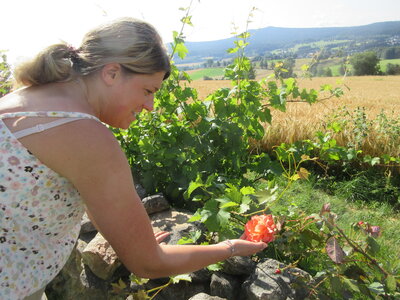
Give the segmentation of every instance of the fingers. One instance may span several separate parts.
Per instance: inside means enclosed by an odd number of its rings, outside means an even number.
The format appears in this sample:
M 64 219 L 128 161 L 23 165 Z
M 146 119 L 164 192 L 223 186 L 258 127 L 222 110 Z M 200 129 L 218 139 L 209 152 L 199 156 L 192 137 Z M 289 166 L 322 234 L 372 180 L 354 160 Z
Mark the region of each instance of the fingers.
M 169 232 L 161 231 L 154 234 L 154 235 L 156 239 L 157 243 L 160 243 L 166 238 L 171 234 Z M 164 244 L 166 243 L 161 243 L 163 244 Z
M 261 244 L 260 247 L 261 248 L 260 251 L 261 251 L 268 247 L 268 244 L 263 242 L 261 243 L 259 244 Z
M 240 237 L 239 239 L 246 240 L 246 236 L 247 238 L 245 231 Z
M 252 248 L 253 246 L 256 252 L 264 250 L 266 247 L 267 249 L 268 244 L 263 242 L 249 242 L 251 241 L 247 242 L 251 244 L 248 245 L 252 245 Z
M 233 242 L 235 250 L 235 255 L 242 256 L 246 256 L 254 254 L 263 250 L 268 246 L 267 243 L 261 242 L 253 242 L 240 239 L 235 239 L 237 240 L 231 240 L 231 242 Z

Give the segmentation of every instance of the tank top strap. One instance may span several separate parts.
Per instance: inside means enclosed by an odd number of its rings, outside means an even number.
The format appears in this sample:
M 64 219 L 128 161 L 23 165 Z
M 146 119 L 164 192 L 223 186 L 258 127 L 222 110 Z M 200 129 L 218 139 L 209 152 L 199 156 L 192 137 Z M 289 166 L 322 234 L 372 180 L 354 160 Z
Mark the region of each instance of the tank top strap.
M 44 131 L 54 127 L 58 126 L 75 121 L 83 119 L 91 119 L 96 121 L 101 122 L 98 118 L 92 115 L 84 113 L 78 112 L 51 111 L 38 111 L 36 112 L 17 112 L 0 114 L 0 120 L 8 118 L 25 117 L 51 117 L 58 118 L 57 120 L 47 123 L 42 124 L 38 124 L 32 127 L 17 131 L 13 133 L 14 137 L 18 139 L 26 136 Z
M 86 113 L 78 112 L 55 111 L 28 111 L 26 112 L 16 112 L 0 114 L 0 119 L 12 118 L 19 117 L 45 117 L 66 118 L 92 119 L 101 122 L 98 118 L 92 115 Z

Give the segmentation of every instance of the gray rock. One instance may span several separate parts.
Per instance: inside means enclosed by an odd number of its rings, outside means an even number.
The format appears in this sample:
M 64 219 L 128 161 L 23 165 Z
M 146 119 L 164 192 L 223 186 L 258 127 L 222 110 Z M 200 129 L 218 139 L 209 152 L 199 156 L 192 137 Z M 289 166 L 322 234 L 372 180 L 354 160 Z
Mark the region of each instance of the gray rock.
M 311 276 L 306 272 L 297 268 L 291 268 L 285 269 L 279 274 L 275 273 L 278 268 L 281 269 L 285 267 L 285 265 L 275 260 L 267 259 L 267 260 L 260 262 L 257 266 L 254 272 L 242 285 L 242 290 L 241 299 L 246 300 L 257 300 L 261 299 L 266 300 L 278 300 L 303 299 L 307 296 L 307 282 L 311 281 Z
M 106 287 L 106 283 L 105 281 L 100 279 L 97 275 L 92 272 L 90 268 L 86 265 L 85 264 L 84 268 L 80 274 L 80 281 L 83 287 L 87 289 L 98 290 L 106 290 L 105 285 Z
M 212 272 L 205 268 L 191 273 L 189 275 L 192 280 L 192 282 L 210 282 L 211 280 Z
M 248 257 L 232 257 L 226 261 L 221 272 L 213 273 L 206 269 L 200 270 L 189 274 L 193 282 L 182 281 L 171 285 L 164 289 L 156 296 L 155 300 L 224 300 L 239 299 L 244 300 L 267 299 L 286 300 L 303 299 L 307 297 L 308 292 L 307 285 L 312 279 L 308 273 L 296 268 L 285 269 L 279 274 L 274 274 L 277 268 L 283 269 L 285 265 L 275 260 L 267 259 L 257 264 Z M 123 278 L 132 292 L 142 289 L 148 289 L 162 285 L 169 281 L 167 277 L 156 280 L 151 280 L 143 286 L 136 286 L 129 282 L 129 271 L 121 264 L 112 248 L 102 236 L 94 231 L 89 231 L 81 234 L 74 250 L 64 268 L 48 286 L 46 290 L 49 299 L 66 300 L 74 299 L 85 300 L 127 299 L 126 296 L 112 294 L 110 283 Z M 171 233 L 170 237 L 164 242 L 175 244 L 183 237 L 187 237 L 192 231 L 203 230 L 203 225 L 197 222 L 188 223 L 188 219 L 193 215 L 188 212 L 169 209 L 165 211 L 150 214 L 150 218 L 155 231 L 166 231 Z M 143 202 L 148 206 L 149 211 L 156 211 L 165 204 L 152 204 L 153 199 L 158 200 L 164 197 L 156 195 Z M 248 279 L 242 284 L 240 283 L 246 278 Z
M 141 184 L 137 183 L 135 183 L 135 188 L 137 193 L 140 198 L 141 199 L 145 198 L 148 194 Z
M 104 238 L 99 232 L 91 242 L 85 248 L 82 253 L 82 259 L 83 263 L 87 265 L 95 275 L 102 279 L 106 280 L 110 278 L 113 274 L 116 269 L 121 265 L 121 263 L 116 254 L 109 243 Z
M 245 257 L 235 256 L 228 259 L 224 262 L 222 272 L 227 274 L 234 275 L 249 275 L 253 273 L 256 267 L 256 263 L 248 257 Z
M 160 292 L 160 300 L 162 299 L 169 300 L 186 300 L 199 293 L 203 292 L 207 292 L 209 291 L 209 287 L 208 283 L 198 283 L 184 282 L 180 282 L 176 284 L 173 284 L 169 286 Z M 158 300 L 158 296 L 156 299 Z
M 97 230 L 90 220 L 87 214 L 85 213 L 82 218 L 81 223 L 81 227 L 80 234 L 83 234 L 92 232 L 97 231 Z
M 84 267 L 83 263 L 82 262 L 82 253 L 85 248 L 86 248 L 87 244 L 86 242 L 79 239 L 78 240 L 66 264 L 63 268 L 63 272 L 67 275 L 76 279 L 79 279 L 79 275 L 83 269 Z
M 209 292 L 209 282 L 201 283 L 196 283 L 184 281 L 181 281 L 175 284 L 171 284 L 161 290 L 154 299 L 157 300 L 186 300 L 198 293 L 203 292 Z M 164 285 L 169 282 L 169 278 L 160 278 L 155 280 L 151 280 L 145 284 L 141 286 L 135 284 L 131 284 L 131 291 L 136 292 L 140 289 L 149 290 L 160 287 Z
M 226 299 L 216 296 L 211 296 L 205 293 L 201 293 L 197 294 L 187 300 L 224 300 Z
M 62 300 L 73 300 L 77 299 L 82 300 L 109 300 L 108 293 L 109 282 L 102 280 L 93 274 L 87 266 L 83 266 L 81 272 L 72 276 L 63 269 L 46 288 L 46 294 L 49 300 L 53 299 Z
M 170 209 L 170 206 L 168 202 L 162 194 L 156 194 L 142 199 L 142 202 L 146 210 L 149 215 L 160 212 Z
M 169 237 L 165 241 L 166 243 L 171 244 L 176 244 L 183 237 L 189 236 L 189 233 L 197 230 L 201 230 L 201 226 L 196 222 L 188 223 L 188 219 L 193 216 L 192 214 L 184 211 L 179 211 L 174 209 L 170 209 L 172 210 L 165 211 L 151 215 L 150 217 L 154 231 L 166 231 L 171 233 Z
M 241 281 L 235 277 L 234 276 L 222 273 L 216 273 L 211 276 L 210 290 L 210 294 L 213 296 L 217 296 L 228 299 L 228 300 L 232 300 L 236 299 L 238 293 L 236 292 L 239 290 Z

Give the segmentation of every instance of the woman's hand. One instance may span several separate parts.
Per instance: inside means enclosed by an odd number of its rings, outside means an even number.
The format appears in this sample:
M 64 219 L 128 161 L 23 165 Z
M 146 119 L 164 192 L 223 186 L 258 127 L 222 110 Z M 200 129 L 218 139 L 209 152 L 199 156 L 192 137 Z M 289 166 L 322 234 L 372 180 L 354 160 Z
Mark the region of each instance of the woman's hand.
M 229 241 L 231 242 L 234 250 L 232 253 L 232 256 L 249 256 L 254 254 L 263 250 L 268 246 L 266 243 L 262 242 L 252 242 L 241 239 L 234 239 Z
M 161 231 L 154 234 L 154 235 L 156 239 L 157 243 L 162 244 L 160 245 L 165 245 L 166 243 L 162 241 L 170 235 L 170 233 L 165 231 Z
M 230 256 L 247 256 L 252 255 L 256 253 L 265 249 L 268 245 L 267 243 L 261 242 L 256 242 L 246 241 L 246 236 L 244 232 L 241 237 L 238 239 L 228 240 L 231 242 L 224 241 L 220 243 L 222 243 L 228 246 L 229 246 L 229 251 L 231 251 L 232 255 Z

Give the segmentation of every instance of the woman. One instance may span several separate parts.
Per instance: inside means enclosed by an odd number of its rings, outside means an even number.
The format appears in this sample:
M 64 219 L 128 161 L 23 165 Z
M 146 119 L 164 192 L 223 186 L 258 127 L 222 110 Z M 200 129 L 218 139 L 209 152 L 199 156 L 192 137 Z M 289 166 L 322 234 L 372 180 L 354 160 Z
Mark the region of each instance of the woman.
M 158 244 L 167 234 L 154 236 L 150 221 L 135 190 L 129 164 L 116 139 L 103 123 L 123 129 L 127 128 L 141 110 L 152 110 L 154 93 L 160 88 L 170 69 L 169 60 L 160 37 L 151 25 L 135 19 L 121 19 L 89 32 L 85 37 L 80 48 L 75 49 L 65 44 L 53 45 L 42 52 L 32 61 L 20 66 L 15 73 L 15 80 L 26 87 L 4 97 L 0 101 L 0 299 L 23 299 L 27 297 L 40 299 L 46 284 L 52 280 L 64 265 L 78 237 L 81 218 L 85 208 L 98 229 L 110 243 L 125 266 L 139 277 L 152 278 L 193 271 L 235 255 L 251 255 L 265 248 L 266 244 L 249 242 L 241 239 L 226 241 L 215 245 L 203 246 L 192 245 L 182 246 Z

